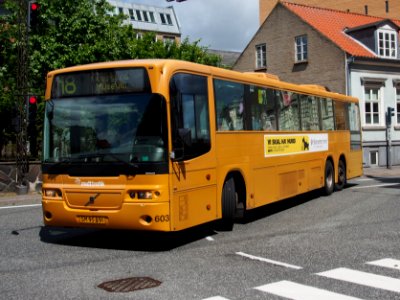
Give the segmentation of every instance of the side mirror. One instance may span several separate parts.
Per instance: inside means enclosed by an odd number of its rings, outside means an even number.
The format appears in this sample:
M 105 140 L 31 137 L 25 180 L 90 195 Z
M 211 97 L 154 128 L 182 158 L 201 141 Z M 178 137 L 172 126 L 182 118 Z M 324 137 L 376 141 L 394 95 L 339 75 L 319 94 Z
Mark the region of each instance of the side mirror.
M 178 136 L 176 140 L 174 142 L 173 150 L 170 154 L 170 159 L 173 161 L 180 161 L 184 159 L 185 150 L 185 146 L 190 146 L 192 145 L 191 136 L 191 129 L 185 128 L 180 128 L 178 131 Z

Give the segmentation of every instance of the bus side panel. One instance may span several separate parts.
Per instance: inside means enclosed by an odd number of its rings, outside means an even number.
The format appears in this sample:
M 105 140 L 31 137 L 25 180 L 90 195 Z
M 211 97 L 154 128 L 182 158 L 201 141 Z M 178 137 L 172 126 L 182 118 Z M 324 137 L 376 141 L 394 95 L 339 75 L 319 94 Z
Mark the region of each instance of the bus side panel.
M 172 182 L 171 201 L 171 230 L 181 230 L 217 219 L 216 186 L 216 173 L 214 151 L 210 152 L 200 157 L 184 162 L 173 162 L 171 178 Z
M 362 176 L 363 174 L 362 152 L 362 150 L 356 150 L 354 151 L 350 151 L 348 155 L 349 155 L 349 157 L 347 161 L 347 178 L 350 179 L 356 177 Z

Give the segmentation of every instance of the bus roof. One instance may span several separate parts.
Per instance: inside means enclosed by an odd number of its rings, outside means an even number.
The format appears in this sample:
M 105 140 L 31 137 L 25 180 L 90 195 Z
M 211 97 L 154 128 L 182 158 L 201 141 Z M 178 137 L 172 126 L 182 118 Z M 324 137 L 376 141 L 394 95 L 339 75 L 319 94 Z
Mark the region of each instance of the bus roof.
M 357 98 L 337 93 L 327 91 L 324 87 L 318 85 L 308 84 L 295 84 L 281 81 L 278 76 L 272 74 L 252 72 L 240 72 L 180 60 L 166 59 L 139 59 L 135 60 L 126 60 L 103 62 L 76 66 L 55 70 L 48 73 L 48 79 L 58 74 L 64 73 L 98 69 L 115 68 L 142 67 L 158 69 L 164 73 L 170 72 L 171 74 L 177 71 L 184 71 L 201 74 L 208 75 L 219 78 L 229 80 L 236 81 L 248 84 L 274 88 L 312 95 L 337 99 L 338 100 L 353 102 L 358 102 Z

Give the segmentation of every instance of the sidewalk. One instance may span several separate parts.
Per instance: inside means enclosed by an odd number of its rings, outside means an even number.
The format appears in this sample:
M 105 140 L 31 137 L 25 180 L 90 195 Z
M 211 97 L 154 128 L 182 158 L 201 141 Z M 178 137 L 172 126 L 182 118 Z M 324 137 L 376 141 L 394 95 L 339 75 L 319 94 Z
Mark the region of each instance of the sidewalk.
M 364 171 L 364 176 L 379 177 L 385 177 L 392 178 L 399 177 L 399 183 L 400 181 L 400 166 L 394 166 L 390 169 L 385 168 L 387 167 L 380 167 L 364 168 L 363 173 Z
M 41 194 L 37 192 L 29 192 L 28 194 L 22 195 L 18 195 L 15 193 L 8 192 L 6 193 L 1 193 L 0 191 L 0 207 L 3 206 L 14 206 L 19 205 L 36 204 L 40 204 L 41 202 Z

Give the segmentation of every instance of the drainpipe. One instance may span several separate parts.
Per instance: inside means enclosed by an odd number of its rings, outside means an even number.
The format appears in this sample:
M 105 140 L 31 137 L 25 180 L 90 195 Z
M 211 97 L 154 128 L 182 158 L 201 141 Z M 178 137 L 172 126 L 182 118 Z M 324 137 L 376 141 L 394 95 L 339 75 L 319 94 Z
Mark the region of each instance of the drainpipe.
M 351 73 L 350 64 L 354 63 L 354 56 L 348 56 L 347 52 L 346 54 L 345 65 L 345 71 L 346 89 L 346 95 L 352 96 L 351 95 L 351 77 L 350 79 Z

